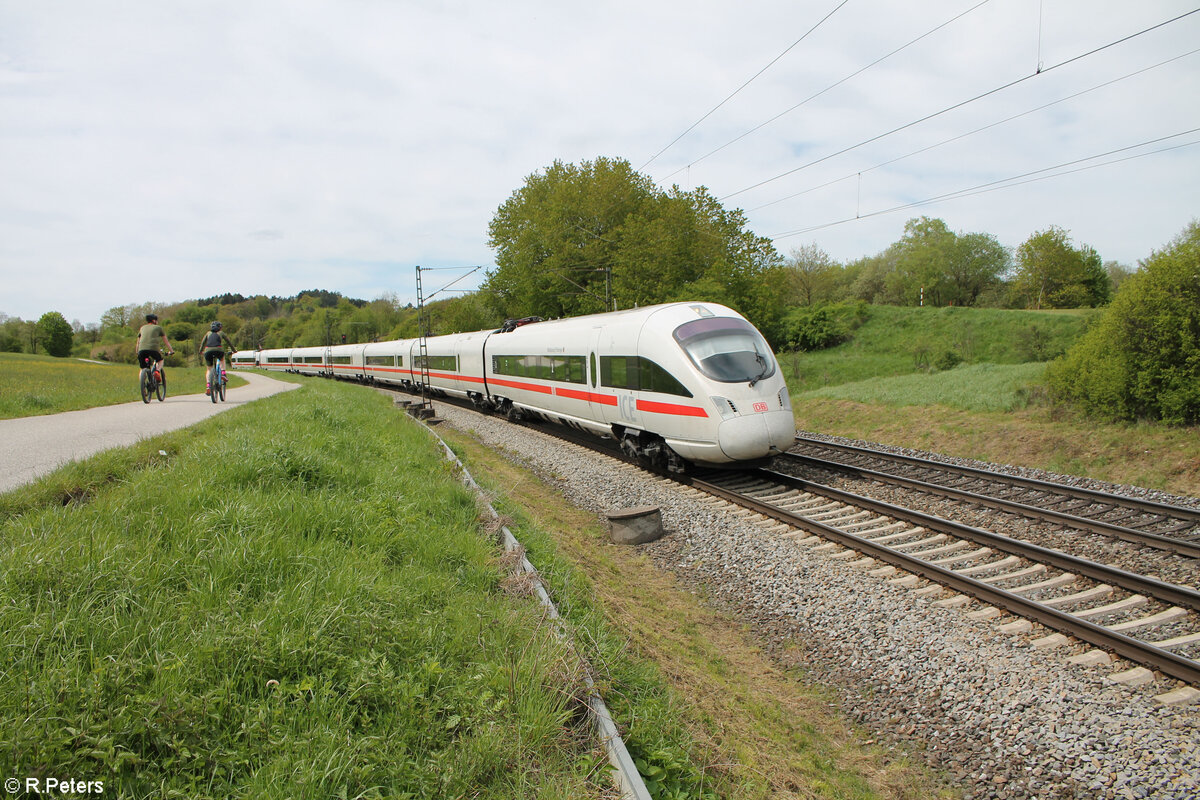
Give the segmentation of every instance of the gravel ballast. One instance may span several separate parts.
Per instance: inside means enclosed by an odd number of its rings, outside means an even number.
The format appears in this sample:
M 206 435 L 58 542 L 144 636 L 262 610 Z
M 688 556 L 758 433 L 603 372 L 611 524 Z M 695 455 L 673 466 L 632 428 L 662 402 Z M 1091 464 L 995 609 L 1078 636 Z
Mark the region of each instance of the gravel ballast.
M 1049 632 L 1036 625 L 1030 634 L 1002 634 L 993 621 L 970 621 L 965 609 L 940 608 L 927 598 L 763 531 L 763 527 L 703 503 L 672 483 L 522 426 L 439 403 L 436 412 L 450 424 L 507 453 L 560 489 L 569 501 L 600 516 L 614 510 L 649 505 L 660 507 L 668 536 L 640 548 L 655 561 L 748 622 L 767 650 L 836 691 L 844 711 L 876 737 L 944 771 L 968 798 L 1195 798 L 1200 796 L 1200 706 L 1162 706 L 1153 697 L 1178 685 L 1162 677 L 1134 689 L 1108 682 L 1105 676 L 1134 665 L 1120 662 L 1098 667 L 1070 666 L 1065 659 L 1083 648 L 1034 649 L 1029 642 Z

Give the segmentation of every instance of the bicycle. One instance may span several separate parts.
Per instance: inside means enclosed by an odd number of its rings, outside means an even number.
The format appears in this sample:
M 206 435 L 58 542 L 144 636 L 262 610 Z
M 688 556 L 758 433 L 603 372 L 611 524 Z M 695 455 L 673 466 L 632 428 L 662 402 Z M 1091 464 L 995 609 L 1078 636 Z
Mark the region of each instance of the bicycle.
M 218 400 L 218 393 L 221 403 L 225 401 L 226 394 L 227 374 L 223 367 L 222 359 L 216 359 L 208 372 L 207 379 L 210 389 L 210 399 L 215 404 Z
M 140 372 L 140 378 L 139 382 L 141 397 L 144 403 L 148 404 L 155 395 L 160 402 L 165 401 L 166 391 L 165 374 L 159 363 L 147 359 Z

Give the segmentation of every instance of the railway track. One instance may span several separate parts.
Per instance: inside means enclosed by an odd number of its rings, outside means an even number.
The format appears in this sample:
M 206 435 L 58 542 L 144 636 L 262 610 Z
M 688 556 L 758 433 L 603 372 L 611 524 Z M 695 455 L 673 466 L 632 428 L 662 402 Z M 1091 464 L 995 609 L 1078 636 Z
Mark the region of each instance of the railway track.
M 780 456 L 789 464 L 817 467 L 933 494 L 1138 544 L 1192 558 L 1200 558 L 1200 510 L 973 468 L 816 440 L 797 436 L 797 451 Z
M 1033 620 L 1059 633 L 1035 643 L 1040 646 L 1062 644 L 1069 635 L 1142 665 L 1112 677 L 1119 682 L 1137 684 L 1152 680 L 1152 669 L 1199 688 L 1200 682 L 1200 592 L 1062 553 L 766 469 L 714 474 L 692 480 L 692 486 L 803 531 L 778 534 L 807 545 L 828 550 L 830 557 L 850 560 L 877 575 L 911 587 L 923 578 L 931 582 L 922 592 L 939 593 L 948 588 L 955 594 L 936 602 L 945 606 L 965 606 L 974 598 L 985 605 L 973 614 L 978 618 L 998 617 L 1007 612 L 1020 618 L 1011 629 L 1015 631 Z
M 696 490 L 781 522 L 776 534 L 868 570 L 874 575 L 927 594 L 951 594 L 934 602 L 947 607 L 967 606 L 974 598 L 982 607 L 969 613 L 978 619 L 1014 616 L 1002 629 L 1013 633 L 1030 630 L 1034 621 L 1056 632 L 1033 642 L 1038 647 L 1066 645 L 1071 637 L 1100 649 L 1071 658 L 1078 663 L 1108 663 L 1112 652 L 1140 666 L 1110 676 L 1113 681 L 1137 686 L 1154 680 L 1152 669 L 1189 685 L 1157 696 L 1162 703 L 1195 702 L 1200 696 L 1200 591 L 1166 582 L 1011 538 L 770 470 L 708 471 L 682 480 Z M 611 442 L 558 426 L 534 425 L 540 431 L 628 463 L 629 459 Z

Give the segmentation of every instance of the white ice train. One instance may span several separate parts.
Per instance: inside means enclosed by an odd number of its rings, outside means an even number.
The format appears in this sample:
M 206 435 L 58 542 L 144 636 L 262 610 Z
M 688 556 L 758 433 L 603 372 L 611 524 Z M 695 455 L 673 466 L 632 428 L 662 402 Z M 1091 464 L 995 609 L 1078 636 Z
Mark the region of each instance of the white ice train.
M 719 304 L 681 302 L 595 315 L 505 327 L 499 329 L 426 338 L 428 381 L 433 392 L 471 400 L 478 407 L 506 414 L 512 419 L 534 418 L 566 425 L 616 439 L 627 453 L 666 470 L 683 471 L 687 462 L 708 465 L 763 459 L 791 447 L 796 429 L 787 390 L 778 362 L 760 333 L 738 313 Z M 423 373 L 418 339 L 374 343 L 277 349 L 236 353 L 234 365 L 399 385 L 418 391 Z

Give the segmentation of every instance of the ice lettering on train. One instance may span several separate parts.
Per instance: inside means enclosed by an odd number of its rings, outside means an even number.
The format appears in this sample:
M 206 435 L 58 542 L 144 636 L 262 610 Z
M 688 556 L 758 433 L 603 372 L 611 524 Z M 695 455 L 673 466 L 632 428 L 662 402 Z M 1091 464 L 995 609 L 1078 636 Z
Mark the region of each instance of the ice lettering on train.
M 618 395 L 618 405 L 620 416 L 624 419 L 631 422 L 639 422 L 639 418 L 636 406 L 636 399 L 631 395 Z

